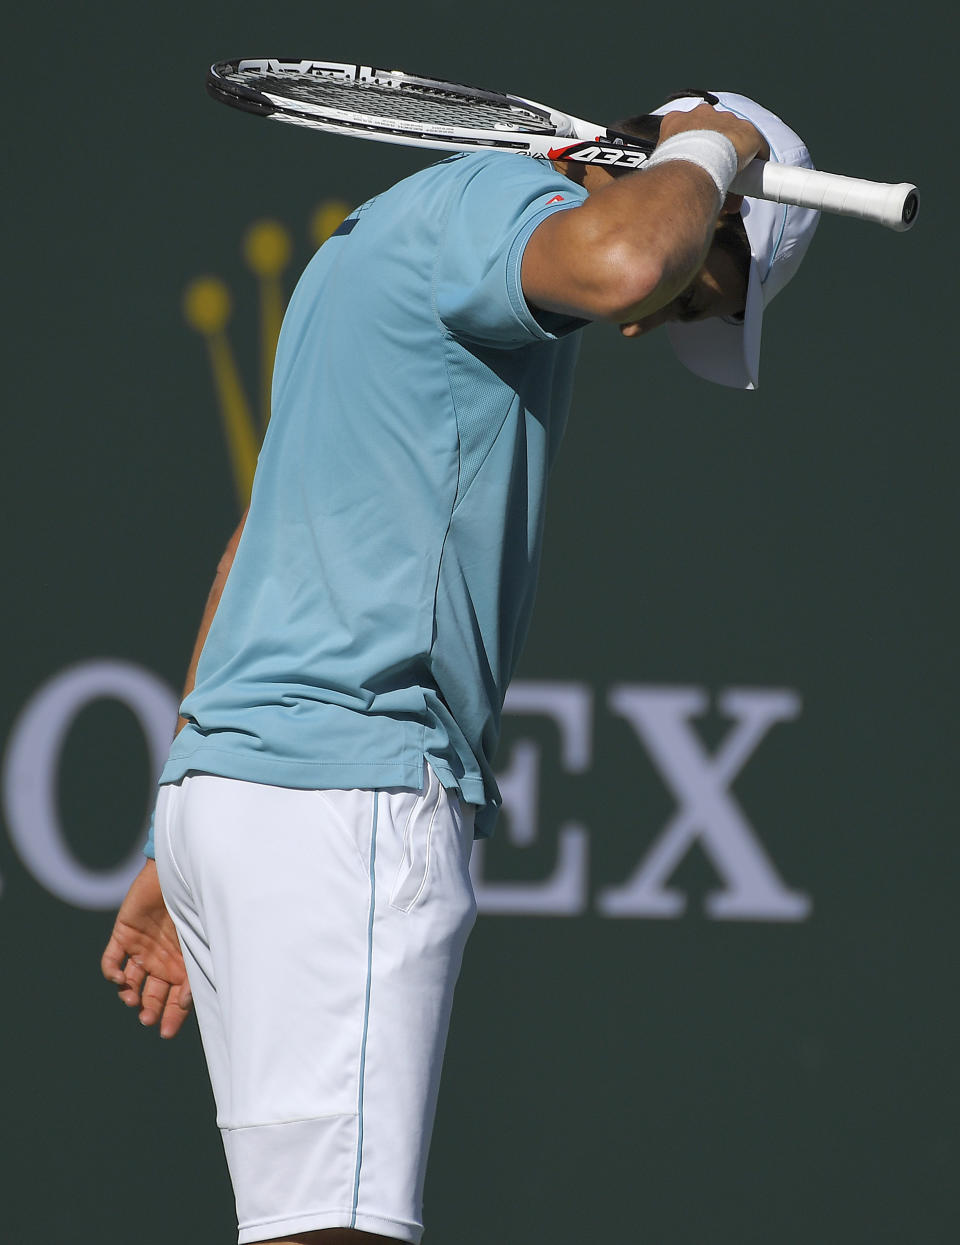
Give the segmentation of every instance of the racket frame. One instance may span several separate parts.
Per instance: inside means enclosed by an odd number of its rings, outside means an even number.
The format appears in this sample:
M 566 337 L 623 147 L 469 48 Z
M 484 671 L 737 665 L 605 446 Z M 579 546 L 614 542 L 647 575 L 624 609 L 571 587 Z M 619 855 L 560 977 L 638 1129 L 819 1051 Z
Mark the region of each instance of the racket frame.
M 617 132 L 522 97 L 393 70 L 347 63 L 288 59 L 246 58 L 215 63 L 207 74 L 207 92 L 221 103 L 275 120 L 332 133 L 442 151 L 499 150 L 546 160 L 560 160 L 627 169 L 641 169 L 655 148 L 655 143 Z M 919 203 L 915 185 L 878 183 L 756 159 L 731 185 L 732 192 L 873 221 L 902 232 L 915 224 Z M 535 130 L 507 120 L 493 128 L 411 121 L 399 117 L 337 108 L 285 96 L 232 79 L 229 75 L 247 73 L 297 79 L 325 78 L 351 85 L 412 93 L 450 95 L 452 99 L 469 100 L 541 119 Z

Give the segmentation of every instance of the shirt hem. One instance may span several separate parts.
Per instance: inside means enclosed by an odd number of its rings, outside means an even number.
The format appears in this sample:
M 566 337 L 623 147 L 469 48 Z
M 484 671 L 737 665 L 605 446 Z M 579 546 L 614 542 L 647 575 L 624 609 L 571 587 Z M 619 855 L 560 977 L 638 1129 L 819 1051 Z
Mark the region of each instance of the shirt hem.
M 459 776 L 441 761 L 421 754 L 407 761 L 360 761 L 318 760 L 302 761 L 286 758 L 252 756 L 208 747 L 169 759 L 159 777 L 159 786 L 177 783 L 189 773 L 194 772 L 268 785 L 313 790 L 381 789 L 388 787 L 404 787 L 419 791 L 423 785 L 425 764 L 429 763 L 444 787 L 457 790 L 464 802 L 481 805 L 486 802 L 482 777 Z

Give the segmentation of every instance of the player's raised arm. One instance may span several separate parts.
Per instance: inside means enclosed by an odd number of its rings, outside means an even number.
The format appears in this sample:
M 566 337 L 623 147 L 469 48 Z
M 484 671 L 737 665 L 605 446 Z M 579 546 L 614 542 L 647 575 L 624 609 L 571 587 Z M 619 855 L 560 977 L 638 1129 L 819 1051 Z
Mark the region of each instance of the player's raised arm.
M 559 166 L 570 175 L 582 175 L 590 196 L 579 209 L 550 215 L 534 232 L 523 255 L 522 282 L 527 301 L 543 310 L 617 323 L 642 319 L 673 299 L 690 281 L 704 263 L 730 182 L 761 150 L 764 140 L 751 123 L 703 104 L 687 112 L 669 113 L 662 122 L 659 147 L 645 169 L 617 177 L 599 166 Z

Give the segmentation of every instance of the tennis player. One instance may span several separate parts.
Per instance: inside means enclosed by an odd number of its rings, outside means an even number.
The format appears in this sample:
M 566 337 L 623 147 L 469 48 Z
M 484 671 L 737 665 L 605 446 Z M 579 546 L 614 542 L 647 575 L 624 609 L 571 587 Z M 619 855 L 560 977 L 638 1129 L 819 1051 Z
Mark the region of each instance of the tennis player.
M 566 418 L 580 329 L 605 320 L 637 339 L 664 322 L 685 365 L 728 386 L 755 387 L 763 307 L 793 274 L 811 237 L 816 214 L 729 197 L 731 179 L 760 152 L 790 163 L 810 163 L 804 145 L 778 118 L 742 96 L 723 95 L 673 100 L 661 119 L 659 144 L 645 171 L 620 174 L 490 152 L 450 156 L 357 208 L 307 266 L 286 313 L 276 358 L 272 420 L 261 452 L 250 507 L 220 563 L 191 664 L 179 727 L 161 782 L 147 862 L 121 907 L 101 968 L 142 1021 L 172 1038 L 195 1003 L 236 1199 L 240 1242 L 420 1241 L 424 1173 L 454 986 L 476 909 L 468 868 L 472 839 L 490 833 L 500 799 L 492 767 L 503 699 L 528 627 L 538 566 L 547 478 Z

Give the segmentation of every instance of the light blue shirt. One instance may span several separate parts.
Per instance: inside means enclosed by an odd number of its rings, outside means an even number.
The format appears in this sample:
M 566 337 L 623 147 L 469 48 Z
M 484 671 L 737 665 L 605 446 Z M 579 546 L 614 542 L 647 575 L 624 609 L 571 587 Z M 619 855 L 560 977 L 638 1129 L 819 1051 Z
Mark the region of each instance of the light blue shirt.
M 443 783 L 480 808 L 477 833 L 489 833 L 500 800 L 492 770 L 503 699 L 527 630 L 537 578 L 548 471 L 566 420 L 581 322 L 530 311 L 521 289 L 520 264 L 528 237 L 549 214 L 580 205 L 586 193 L 543 162 L 503 152 L 449 157 L 359 207 L 309 263 L 287 309 L 276 355 L 271 421 L 260 456 L 247 521 L 182 714 L 190 721 L 175 740 L 160 782 L 175 782 L 190 770 L 296 788 L 421 787 L 427 762 Z

